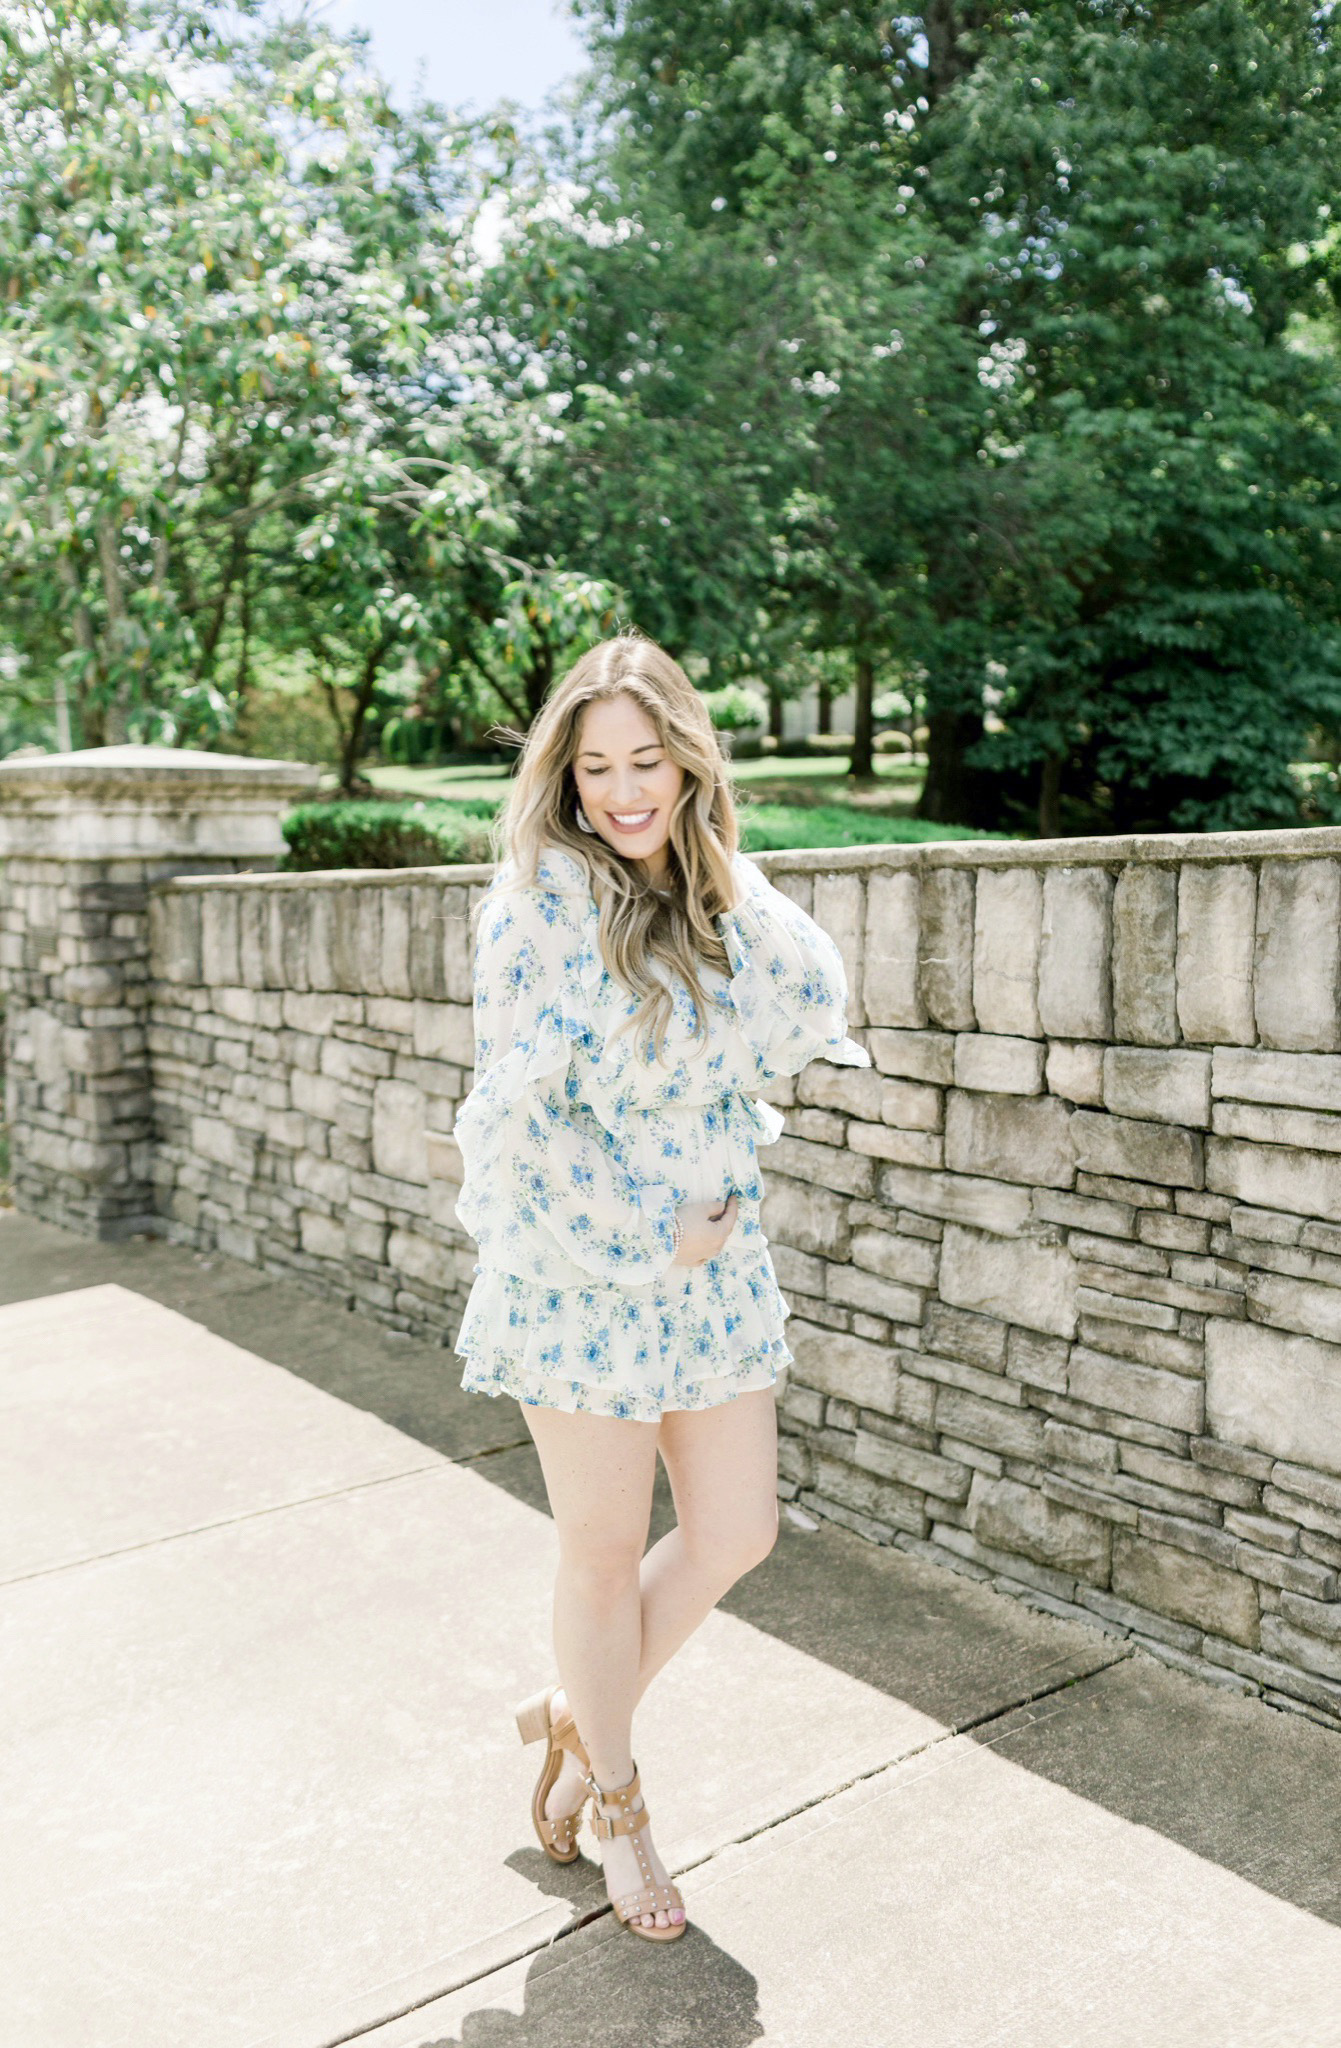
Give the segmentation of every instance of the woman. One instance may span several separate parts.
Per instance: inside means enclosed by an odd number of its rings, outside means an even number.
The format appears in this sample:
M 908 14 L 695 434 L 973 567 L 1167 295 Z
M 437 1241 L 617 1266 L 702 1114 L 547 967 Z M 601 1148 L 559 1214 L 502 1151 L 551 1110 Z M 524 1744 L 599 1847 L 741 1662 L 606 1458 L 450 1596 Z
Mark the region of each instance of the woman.
M 783 1116 L 750 1092 L 818 1057 L 868 1067 L 869 1053 L 846 1034 L 844 969 L 836 944 L 742 854 L 722 755 L 704 703 L 680 667 L 654 644 L 629 633 L 591 649 L 548 699 L 529 732 L 497 832 L 507 852 L 477 912 L 474 971 L 475 1083 L 455 1122 L 465 1170 L 456 1214 L 480 1252 L 458 1339 L 465 1388 L 517 1398 L 538 1451 L 561 1550 L 554 1596 L 554 1648 L 560 1680 L 516 1710 L 523 1739 L 547 1742 L 531 1815 L 548 1855 L 569 1863 L 588 1796 L 608 1891 L 620 1920 L 647 1939 L 672 1940 L 685 1931 L 684 1904 L 653 1847 L 631 1748 L 632 1711 L 648 1684 L 737 1579 L 769 1553 L 777 1534 L 776 1384 L 786 1315 L 758 1217 L 762 1192 L 755 1149 L 781 1133 Z M 645 1555 L 657 1452 L 669 1473 L 678 1524 Z

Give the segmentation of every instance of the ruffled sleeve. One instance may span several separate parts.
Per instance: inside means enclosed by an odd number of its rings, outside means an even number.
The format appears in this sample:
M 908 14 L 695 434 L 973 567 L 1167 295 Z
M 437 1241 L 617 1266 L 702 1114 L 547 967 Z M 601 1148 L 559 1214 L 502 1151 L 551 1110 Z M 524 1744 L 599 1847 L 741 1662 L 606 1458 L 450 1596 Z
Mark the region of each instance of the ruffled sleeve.
M 756 1058 L 759 1084 L 800 1072 L 813 1059 L 822 1058 L 839 1065 L 871 1066 L 871 1054 L 848 1034 L 846 1011 L 849 992 L 844 964 L 836 942 L 789 897 L 772 885 L 752 860 L 738 852 L 731 863 L 740 895 L 736 906 L 718 916 L 716 926 L 726 945 L 732 968 L 730 987 L 738 1028 Z
M 641 1183 L 627 1165 L 620 1144 L 580 1100 L 571 1057 L 576 1044 L 594 1042 L 582 997 L 583 934 L 570 902 L 560 893 L 535 885 L 486 894 L 477 929 L 473 981 L 476 1068 L 474 1086 L 457 1113 L 455 1130 L 465 1167 L 456 1218 L 478 1245 L 481 1265 L 544 1284 L 582 1285 L 592 1281 L 638 1287 L 665 1277 L 673 1260 L 676 1192 L 668 1183 Z

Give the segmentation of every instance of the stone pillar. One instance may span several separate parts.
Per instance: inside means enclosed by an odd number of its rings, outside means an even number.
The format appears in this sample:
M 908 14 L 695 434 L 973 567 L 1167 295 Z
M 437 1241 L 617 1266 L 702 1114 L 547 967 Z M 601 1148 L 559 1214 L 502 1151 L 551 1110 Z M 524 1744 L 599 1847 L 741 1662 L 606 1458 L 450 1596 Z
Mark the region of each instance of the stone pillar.
M 149 888 L 168 875 L 272 870 L 284 850 L 279 819 L 293 803 L 313 794 L 320 773 L 314 766 L 147 746 L 123 746 L 0 761 L 0 994 L 5 1006 L 6 1094 L 14 1194 L 18 1208 L 94 1237 L 113 1239 L 156 1226 L 152 1186 L 153 1104 L 147 1040 Z

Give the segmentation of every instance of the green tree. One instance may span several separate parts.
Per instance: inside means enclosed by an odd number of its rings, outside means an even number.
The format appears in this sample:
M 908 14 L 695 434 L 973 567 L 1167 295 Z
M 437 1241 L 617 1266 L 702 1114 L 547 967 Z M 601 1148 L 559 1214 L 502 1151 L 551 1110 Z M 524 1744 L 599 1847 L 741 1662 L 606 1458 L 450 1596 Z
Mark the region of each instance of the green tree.
M 712 351 L 747 371 L 752 388 L 738 394 L 739 416 L 767 425 L 770 468 L 766 505 L 774 559 L 754 598 L 769 620 L 774 651 L 800 643 L 847 660 L 857 693 L 852 772 L 872 773 L 873 697 L 881 670 L 904 671 L 925 661 L 937 689 L 946 647 L 928 648 L 938 623 L 943 642 L 962 619 L 965 570 L 980 581 L 979 554 L 961 540 L 978 482 L 973 466 L 987 404 L 975 378 L 980 344 L 962 316 L 962 277 L 951 264 L 935 264 L 914 178 L 928 64 L 917 17 L 896 23 L 872 9 L 812 9 L 793 0 L 760 0 L 727 12 L 712 4 L 666 6 L 663 0 L 608 0 L 590 7 L 607 108 L 618 117 L 612 154 L 622 200 L 642 216 L 649 204 L 674 212 L 717 272 L 737 280 L 732 305 L 719 316 L 719 295 L 703 292 Z M 941 7 L 934 22 L 932 73 L 944 82 L 963 64 L 973 28 L 983 37 L 997 9 Z
M 932 744 L 924 813 L 991 824 L 1007 801 L 1033 803 L 1047 832 L 1073 797 L 1096 824 L 1262 822 L 1295 814 L 1290 764 L 1313 727 L 1334 726 L 1336 381 L 1333 360 L 1299 340 L 1328 287 L 1321 247 L 1336 151 L 1336 56 L 1330 9 L 1229 0 L 1170 5 L 1074 0 L 1028 13 L 952 0 L 899 19 L 773 0 L 735 7 L 606 0 L 580 10 L 595 19 L 625 196 L 674 206 L 696 236 L 752 277 L 748 318 L 726 330 L 778 407 L 773 456 L 789 626 L 823 647 L 851 646 L 865 700 L 879 656 L 924 677 Z M 801 387 L 824 396 L 810 414 L 783 404 L 777 363 L 751 342 L 769 324 L 797 346 Z
M 843 647 L 859 660 L 872 658 L 881 592 L 857 563 L 845 574 L 840 542 L 845 518 L 825 454 L 848 433 L 852 402 L 843 304 L 864 267 L 849 241 L 848 166 L 824 160 L 831 132 L 846 140 L 830 71 L 770 8 L 741 10 L 726 25 L 718 8 L 613 5 L 590 7 L 600 105 L 614 120 L 615 143 L 595 190 L 606 221 L 636 220 L 639 229 L 610 250 L 600 283 L 616 282 L 611 316 L 589 318 L 583 336 L 605 379 L 628 380 L 631 412 L 624 444 L 656 440 L 652 479 L 662 501 L 667 561 L 629 580 L 638 592 L 655 583 L 672 627 L 691 634 L 723 676 L 755 668 L 777 675 L 783 646 Z M 710 535 L 710 550 L 693 584 L 673 570 Z M 860 157 L 853 168 L 868 193 L 892 188 Z M 631 360 L 624 336 L 638 339 Z
M 645 194 L 635 213 L 605 160 L 603 142 L 589 150 L 582 134 L 550 153 L 521 155 L 504 181 L 509 197 L 498 229 L 500 250 L 480 284 L 478 371 L 488 401 L 478 396 L 466 429 L 470 446 L 483 434 L 519 508 L 517 551 L 528 561 L 603 588 L 608 608 L 601 632 L 616 619 L 633 620 L 676 653 L 696 653 L 724 673 L 735 673 L 759 642 L 756 592 L 772 571 L 772 545 L 765 508 L 776 451 L 764 418 L 752 423 L 742 401 L 759 399 L 758 378 L 721 343 L 736 284 L 728 264 Z M 530 416 L 519 405 L 522 392 L 533 394 Z
M 68 690 L 79 734 L 93 744 L 129 734 L 205 738 L 230 720 L 264 652 L 302 647 L 329 683 L 353 686 L 344 756 L 350 770 L 376 675 L 392 657 L 452 627 L 443 559 L 493 547 L 508 521 L 493 478 L 469 472 L 452 444 L 461 380 L 438 367 L 467 295 L 468 239 L 479 171 L 472 132 L 429 109 L 395 114 L 357 39 L 337 39 L 302 19 L 271 31 L 250 4 L 229 18 L 163 0 L 23 0 L 0 15 L 0 493 L 8 557 L 0 631 L 29 669 L 45 668 Z
M 977 761 L 1033 779 L 1042 830 L 1055 833 L 1068 793 L 1098 825 L 1212 827 L 1286 822 L 1299 814 L 1290 768 L 1314 727 L 1338 722 L 1336 510 L 1341 479 L 1341 394 L 1334 361 L 1301 344 L 1301 322 L 1327 304 L 1330 284 L 1321 237 L 1330 215 L 1338 136 L 1338 56 L 1327 13 L 1309 5 L 1217 0 L 1174 6 L 1066 2 L 1021 20 L 959 84 L 928 130 L 923 185 L 946 249 L 973 259 L 972 303 L 983 340 L 983 375 L 997 387 L 993 439 L 982 450 L 999 491 L 1024 490 L 1042 574 L 1022 579 L 995 563 L 980 616 L 1006 674 L 1002 734 L 977 746 Z

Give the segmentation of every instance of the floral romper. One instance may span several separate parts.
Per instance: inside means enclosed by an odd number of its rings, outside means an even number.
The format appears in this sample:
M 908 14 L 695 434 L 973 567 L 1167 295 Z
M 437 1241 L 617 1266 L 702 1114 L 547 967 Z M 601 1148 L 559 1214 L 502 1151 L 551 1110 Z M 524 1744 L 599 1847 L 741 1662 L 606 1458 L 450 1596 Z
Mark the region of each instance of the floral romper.
M 740 902 L 715 920 L 732 964 L 730 977 L 705 963 L 700 971 L 710 1006 L 707 1042 L 694 1044 L 695 1004 L 677 975 L 663 1063 L 642 1049 L 646 1023 L 610 1039 L 640 1001 L 605 970 L 597 937 L 599 912 L 581 859 L 552 846 L 541 855 L 538 884 L 518 888 L 512 860 L 501 863 L 480 912 L 474 964 L 475 1081 L 455 1120 L 465 1174 L 455 1213 L 480 1254 L 455 1348 L 466 1363 L 462 1387 L 565 1410 L 652 1421 L 666 1411 L 705 1408 L 769 1385 L 792 1356 L 782 1334 L 787 1315 L 760 1223 L 761 1181 L 755 1145 L 775 1142 L 785 1120 L 750 1092 L 821 1057 L 840 1065 L 870 1066 L 870 1054 L 846 1033 L 846 974 L 836 943 L 742 853 L 732 858 Z M 696 1266 L 673 1265 L 673 1218 L 682 1203 L 723 1199 L 735 1189 L 738 1221 L 719 1254 Z

